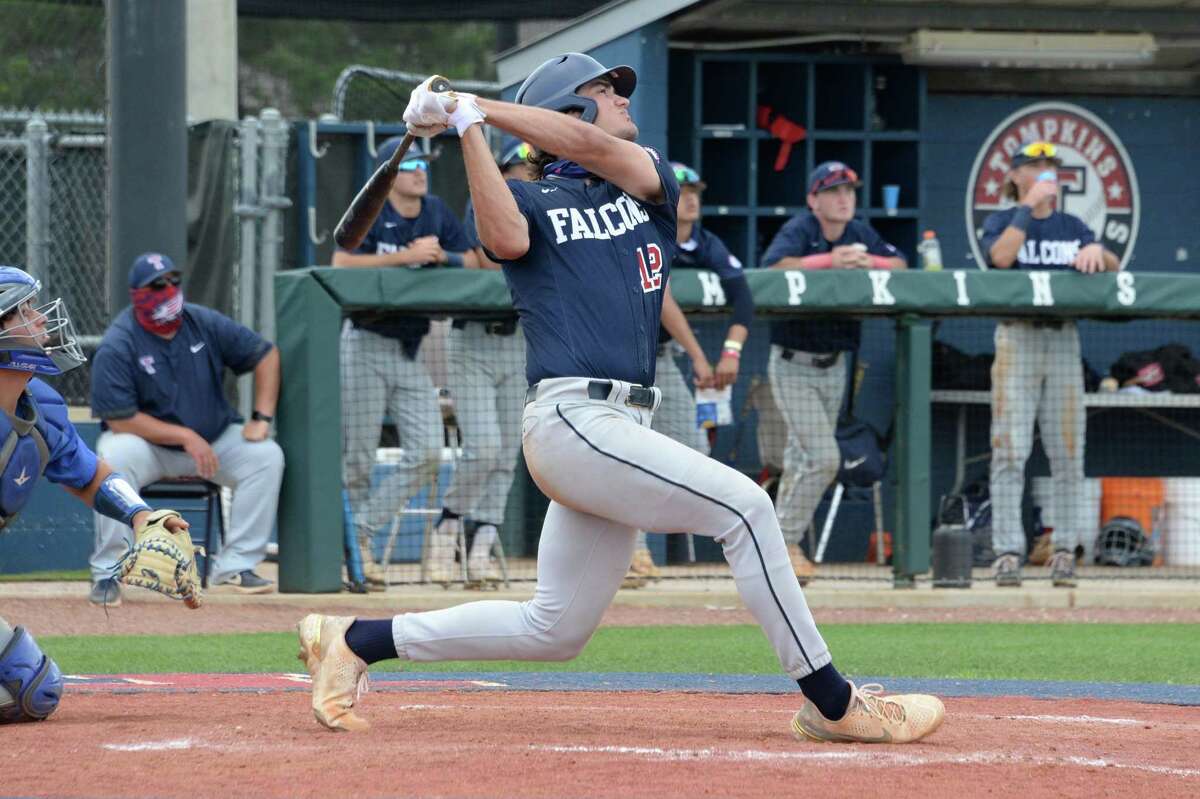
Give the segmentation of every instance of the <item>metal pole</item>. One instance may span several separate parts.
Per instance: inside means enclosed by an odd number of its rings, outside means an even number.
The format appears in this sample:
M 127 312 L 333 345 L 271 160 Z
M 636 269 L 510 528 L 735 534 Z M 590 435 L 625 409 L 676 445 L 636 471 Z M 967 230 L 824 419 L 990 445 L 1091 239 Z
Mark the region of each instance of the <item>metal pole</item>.
M 258 273 L 256 257 L 257 249 L 257 224 L 265 211 L 259 206 L 258 171 L 259 124 L 256 118 L 248 117 L 242 121 L 239 132 L 239 154 L 240 187 L 239 202 L 234 211 L 240 218 L 240 251 L 238 275 L 238 319 L 244 325 L 252 329 L 257 329 L 256 304 Z M 252 411 L 253 397 L 253 376 L 247 373 L 238 379 L 239 411 L 247 419 Z
M 51 191 L 49 183 L 48 152 L 49 140 L 47 123 L 39 117 L 34 117 L 25 125 L 26 145 L 26 192 L 27 198 L 26 231 L 26 271 L 46 285 L 49 275 L 49 211 Z
M 285 169 L 288 141 L 288 129 L 279 112 L 273 108 L 262 111 L 262 165 L 259 203 L 266 209 L 260 245 L 258 331 L 269 340 L 275 340 L 274 277 L 282 261 L 283 231 L 283 210 L 291 206 L 291 202 L 285 195 Z
M 896 373 L 897 421 L 895 459 L 892 471 L 897 480 L 897 529 L 894 541 L 893 578 L 895 588 L 914 587 L 916 576 L 928 571 L 930 564 L 930 470 L 931 447 L 930 430 L 931 332 L 927 322 L 914 316 L 905 316 L 897 320 L 897 350 Z
M 107 52 L 109 232 L 108 295 L 110 316 L 128 304 L 127 270 L 137 255 L 148 250 L 164 253 L 181 266 L 187 263 L 186 3 L 155 0 L 107 0 Z

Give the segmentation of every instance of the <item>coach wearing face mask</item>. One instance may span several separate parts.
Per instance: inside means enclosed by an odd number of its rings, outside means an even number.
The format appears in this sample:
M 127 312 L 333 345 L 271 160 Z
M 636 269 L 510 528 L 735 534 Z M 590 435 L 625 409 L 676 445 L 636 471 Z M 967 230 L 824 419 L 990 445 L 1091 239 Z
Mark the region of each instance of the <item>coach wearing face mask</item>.
M 92 361 L 92 411 L 103 423 L 96 450 L 138 489 L 166 477 L 199 476 L 233 490 L 230 528 L 212 566 L 212 585 L 244 593 L 272 592 L 274 584 L 254 572 L 263 559 L 275 518 L 284 463 L 283 452 L 269 436 L 280 385 L 279 351 L 258 334 L 212 309 L 184 302 L 181 273 L 167 255 L 146 252 L 135 260 L 129 277 L 132 305 L 121 312 L 106 333 Z M 91 560 L 93 603 L 111 606 L 120 603 L 120 589 L 111 578 L 113 567 L 128 548 L 127 527 L 99 515 L 95 516 L 96 544 Z M 254 410 L 251 420 L 244 421 L 226 399 L 223 384 L 226 367 L 236 374 L 254 373 Z

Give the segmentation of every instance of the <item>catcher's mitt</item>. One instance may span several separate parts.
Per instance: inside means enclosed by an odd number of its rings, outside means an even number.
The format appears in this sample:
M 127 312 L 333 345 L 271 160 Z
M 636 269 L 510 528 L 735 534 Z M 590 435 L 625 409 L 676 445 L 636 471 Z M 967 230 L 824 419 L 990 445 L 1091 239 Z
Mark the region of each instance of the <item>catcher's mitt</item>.
M 116 578 L 127 585 L 144 587 L 175 599 L 182 599 L 189 608 L 198 608 L 202 603 L 195 554 L 204 550 L 194 546 L 187 531 L 171 532 L 164 524 L 171 517 L 182 517 L 174 510 L 160 510 L 152 513 L 143 527 L 135 533 L 135 544 L 116 566 Z

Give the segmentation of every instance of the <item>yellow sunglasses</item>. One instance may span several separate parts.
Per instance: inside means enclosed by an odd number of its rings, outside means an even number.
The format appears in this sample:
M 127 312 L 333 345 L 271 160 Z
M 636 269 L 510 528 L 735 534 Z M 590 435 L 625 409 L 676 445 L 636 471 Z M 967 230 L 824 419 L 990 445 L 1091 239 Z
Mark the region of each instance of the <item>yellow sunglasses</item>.
M 1022 148 L 1021 153 L 1027 157 L 1032 158 L 1053 158 L 1057 157 L 1057 150 L 1054 144 L 1047 142 L 1033 142 Z

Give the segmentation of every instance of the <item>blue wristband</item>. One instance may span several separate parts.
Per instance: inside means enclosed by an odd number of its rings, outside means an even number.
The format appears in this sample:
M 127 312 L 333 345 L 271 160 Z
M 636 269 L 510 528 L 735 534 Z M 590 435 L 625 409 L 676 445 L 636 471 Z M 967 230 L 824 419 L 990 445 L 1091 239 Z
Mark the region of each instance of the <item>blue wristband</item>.
M 112 472 L 101 484 L 96 494 L 93 507 L 95 511 L 130 526 L 133 516 L 142 511 L 152 511 L 137 492 L 120 473 Z
M 447 258 L 446 265 L 450 267 L 464 267 L 464 258 L 462 253 L 452 252 L 445 252 Z
M 1025 233 L 1032 218 L 1032 209 L 1026 205 L 1020 205 L 1008 225 L 1017 229 Z

